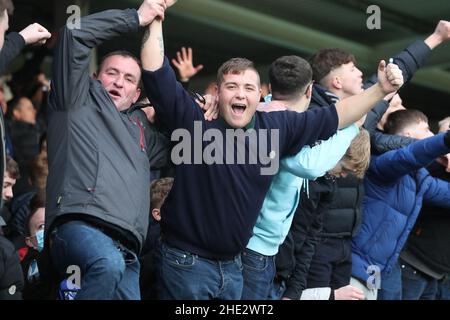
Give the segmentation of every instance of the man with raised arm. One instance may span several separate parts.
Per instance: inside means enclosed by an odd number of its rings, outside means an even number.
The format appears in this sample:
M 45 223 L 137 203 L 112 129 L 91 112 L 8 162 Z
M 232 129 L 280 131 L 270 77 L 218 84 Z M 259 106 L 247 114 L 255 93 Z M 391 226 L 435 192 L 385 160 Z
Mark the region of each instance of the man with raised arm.
M 148 124 L 144 113 L 131 106 L 138 100 L 140 93 L 139 85 L 141 74 L 139 59 L 125 51 L 118 51 L 108 54 L 101 63 L 98 73 L 91 77 L 88 73 L 92 49 L 109 39 L 128 33 L 146 25 L 156 18 L 164 18 L 165 0 L 144 1 L 139 9 L 109 10 L 87 16 L 81 19 L 81 29 L 71 29 L 64 27 L 61 31 L 53 62 L 53 78 L 49 100 L 48 152 L 49 174 L 47 182 L 46 223 L 46 242 L 53 265 L 61 277 L 67 277 L 66 272 L 74 273 L 74 265 L 82 288 L 77 292 L 76 299 L 139 299 L 139 262 L 137 258 L 147 233 L 149 202 L 150 172 L 149 158 L 155 150 L 151 147 L 153 143 L 144 133 Z

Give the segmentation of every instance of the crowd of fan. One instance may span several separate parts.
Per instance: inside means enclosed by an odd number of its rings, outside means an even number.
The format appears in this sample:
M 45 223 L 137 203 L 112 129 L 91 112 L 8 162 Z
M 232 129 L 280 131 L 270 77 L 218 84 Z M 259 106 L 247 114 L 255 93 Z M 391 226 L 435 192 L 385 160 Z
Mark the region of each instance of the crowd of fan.
M 162 28 L 166 12 L 174 0 L 144 0 L 139 9 L 111 10 L 83 17 L 80 29 L 61 28 L 54 51 L 51 82 L 39 68 L 43 56 L 37 53 L 15 74 L 1 78 L 0 97 L 5 129 L 6 164 L 2 197 L 5 202 L 0 215 L 0 299 L 239 299 L 248 300 L 287 299 L 353 300 L 450 299 L 450 217 L 450 116 L 439 121 L 439 134 L 431 132 L 426 114 L 403 106 L 399 91 L 426 62 L 435 47 L 450 41 L 450 22 L 442 20 L 425 40 L 417 40 L 391 58 L 390 62 L 380 61 L 377 73 L 365 81 L 353 55 L 339 48 L 322 49 L 307 60 L 297 56 L 281 56 L 270 65 L 268 85 L 262 84 L 253 63 L 245 58 L 231 58 L 219 68 L 216 81 L 199 94 L 188 90 L 190 79 L 204 68 L 193 64 L 193 49 L 183 47 L 171 61 L 165 58 Z M 0 73 L 4 73 L 25 45 L 43 43 L 52 36 L 44 27 L 34 23 L 20 32 L 5 33 L 13 7 L 11 0 L 0 0 Z M 230 132 L 256 132 L 258 142 L 268 142 L 267 155 L 274 150 L 280 166 L 276 175 L 260 174 L 269 165 L 258 158 L 255 163 L 223 164 L 242 147 L 248 156 L 251 142 L 232 140 L 231 151 L 215 133 L 226 135 Z M 104 41 L 121 36 L 145 27 L 140 60 L 125 50 L 106 54 L 93 77 L 89 74 L 90 52 Z M 185 129 L 193 138 L 200 122 L 204 140 L 186 142 L 192 150 L 179 156 L 188 161 L 174 164 L 176 129 Z M 220 162 L 194 161 L 213 149 L 212 157 Z M 70 266 L 80 269 L 79 278 L 72 276 Z

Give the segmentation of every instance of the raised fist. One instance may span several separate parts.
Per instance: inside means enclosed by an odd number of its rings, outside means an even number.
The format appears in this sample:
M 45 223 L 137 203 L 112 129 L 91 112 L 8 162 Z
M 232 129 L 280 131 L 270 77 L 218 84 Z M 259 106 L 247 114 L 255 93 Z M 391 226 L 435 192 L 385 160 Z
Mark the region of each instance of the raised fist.
M 37 23 L 32 23 L 34 24 L 31 24 L 21 31 L 19 33 L 23 38 L 24 39 L 26 44 L 45 44 L 46 40 L 50 38 L 52 36 L 51 35 L 46 28 Z

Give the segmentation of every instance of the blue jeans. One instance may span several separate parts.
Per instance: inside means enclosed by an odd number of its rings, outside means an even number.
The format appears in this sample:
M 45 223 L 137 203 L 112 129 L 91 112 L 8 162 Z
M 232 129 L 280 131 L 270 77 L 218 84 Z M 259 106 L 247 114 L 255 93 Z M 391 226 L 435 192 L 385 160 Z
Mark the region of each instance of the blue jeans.
M 410 265 L 404 262 L 401 262 L 402 291 L 402 300 L 434 300 L 436 296 L 438 287 L 438 281 L 435 279 L 430 277 L 415 269 Z
M 106 235 L 102 231 L 87 223 L 80 221 L 70 221 L 59 226 L 52 231 L 50 253 L 53 264 L 63 278 L 72 275 L 67 273 L 69 266 L 77 266 L 81 272 L 81 288 L 76 295 L 76 299 L 90 299 L 94 300 L 119 299 L 140 300 L 139 279 L 140 264 L 135 253 L 129 250 L 119 243 Z
M 242 295 L 242 300 L 267 300 L 269 297 L 275 275 L 275 262 L 274 260 L 275 256 L 266 256 L 245 248 L 242 254 L 243 274 L 244 283 Z
M 402 281 L 401 270 L 399 264 L 395 263 L 390 273 L 388 274 L 384 272 L 381 273 L 381 288 L 378 292 L 377 300 L 402 300 Z
M 445 279 L 438 282 L 438 287 L 437 291 L 436 300 L 450 300 L 450 280 L 447 275 L 447 277 Z
M 284 280 L 280 280 L 276 279 L 273 282 L 273 284 L 270 290 L 268 300 L 281 300 L 283 297 L 286 290 L 286 284 Z
M 213 260 L 200 257 L 195 254 L 169 246 L 163 242 L 161 246 L 161 266 L 159 269 L 160 279 L 160 299 L 167 300 L 207 300 L 211 299 L 234 300 L 240 299 L 242 292 L 243 283 L 242 272 L 242 264 L 240 254 L 231 260 Z

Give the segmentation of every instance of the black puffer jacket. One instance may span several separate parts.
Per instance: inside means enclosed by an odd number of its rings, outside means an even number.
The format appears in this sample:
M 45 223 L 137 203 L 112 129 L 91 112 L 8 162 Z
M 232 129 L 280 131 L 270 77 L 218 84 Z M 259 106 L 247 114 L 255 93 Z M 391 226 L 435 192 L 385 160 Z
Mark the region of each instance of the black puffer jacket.
M 4 237 L 5 236 L 0 235 L 0 300 L 18 300 L 22 299 L 22 292 L 24 283 L 23 278 L 22 269 L 20 264 L 19 257 L 14 247 L 11 242 Z
M 336 181 L 327 177 L 322 177 L 314 181 L 309 181 L 309 193 L 302 189 L 300 197 L 301 200 L 296 210 L 290 230 L 276 257 L 276 273 L 278 278 L 285 281 L 286 285 L 286 290 L 283 296 L 296 300 L 300 299 L 303 290 L 307 288 L 307 280 L 310 264 L 313 258 L 323 224 L 323 209 L 333 202 L 336 194 Z
M 326 209 L 323 210 L 323 228 L 320 236 L 339 237 L 347 236 L 350 237 L 356 234 L 360 227 L 361 219 L 361 204 L 364 195 L 362 181 L 351 175 L 344 178 L 336 179 L 337 188 L 334 200 L 329 203 Z M 337 100 L 332 94 L 328 92 L 322 87 L 318 85 L 313 85 L 313 95 L 310 108 L 314 108 L 324 106 L 331 104 Z M 313 183 L 321 183 L 320 182 L 311 182 Z
M 364 188 L 361 180 L 352 175 L 349 175 L 345 178 L 336 179 L 337 188 L 335 197 L 323 212 L 323 228 L 320 236 L 331 237 L 352 237 L 357 234 L 361 226 L 361 205 L 364 195 Z

